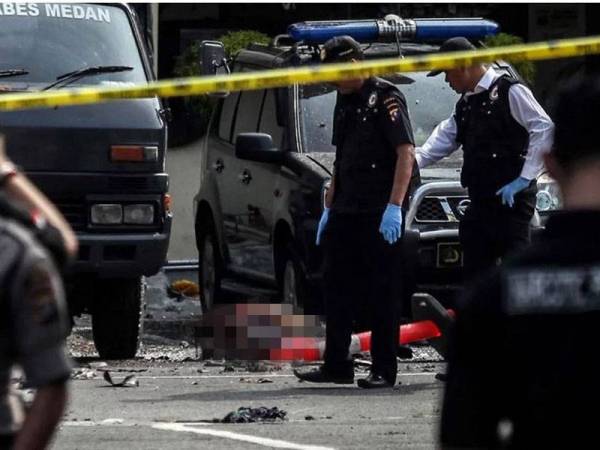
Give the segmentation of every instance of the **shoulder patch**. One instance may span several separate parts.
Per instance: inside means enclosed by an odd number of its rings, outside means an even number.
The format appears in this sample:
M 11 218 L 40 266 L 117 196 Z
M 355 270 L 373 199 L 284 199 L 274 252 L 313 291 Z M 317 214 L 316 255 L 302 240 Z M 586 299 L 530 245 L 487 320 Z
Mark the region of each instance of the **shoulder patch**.
M 394 122 L 398 119 L 398 113 L 401 106 L 400 100 L 397 96 L 393 95 L 389 95 L 382 101 L 387 111 L 391 121 Z

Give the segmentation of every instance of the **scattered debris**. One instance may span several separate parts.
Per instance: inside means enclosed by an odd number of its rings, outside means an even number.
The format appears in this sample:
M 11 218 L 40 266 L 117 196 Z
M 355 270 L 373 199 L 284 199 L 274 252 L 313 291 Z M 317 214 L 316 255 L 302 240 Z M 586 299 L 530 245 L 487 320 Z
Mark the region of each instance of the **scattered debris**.
M 256 384 L 260 384 L 273 383 L 273 381 L 267 378 L 247 378 L 243 377 L 238 380 L 242 383 Z
M 445 382 L 448 380 L 447 374 L 445 373 L 439 372 L 435 374 L 435 379 L 440 381 Z
M 114 387 L 139 387 L 139 382 L 135 375 L 130 375 L 126 376 L 123 380 L 119 382 L 115 382 L 111 376 L 108 370 L 104 372 L 104 379 Z
M 358 367 L 372 367 L 372 362 L 368 360 L 360 359 L 356 358 L 358 359 L 354 359 L 354 365 Z
M 96 370 L 88 368 L 77 368 L 72 371 L 71 375 L 71 379 L 76 380 L 87 380 L 96 378 L 97 376 Z
M 99 362 L 92 362 L 88 363 L 88 366 L 89 368 L 99 370 L 108 367 L 108 364 L 105 362 L 101 361 Z
M 276 407 L 268 408 L 263 406 L 263 407 L 254 408 L 246 407 L 241 407 L 236 411 L 229 412 L 223 419 L 215 419 L 214 422 L 221 423 L 240 423 L 263 422 L 274 422 L 287 420 L 287 412 Z
M 172 282 L 167 288 L 167 292 L 168 296 L 172 298 L 176 298 L 179 300 L 183 300 L 183 297 L 197 297 L 199 294 L 199 288 L 198 284 L 186 279 L 183 279 Z
M 234 372 L 235 372 L 235 368 L 231 365 L 227 364 L 223 369 L 221 372 L 221 373 Z
M 124 422 L 124 420 L 119 418 L 107 418 L 109 419 L 102 420 L 101 424 L 104 425 L 110 425 L 123 424 Z

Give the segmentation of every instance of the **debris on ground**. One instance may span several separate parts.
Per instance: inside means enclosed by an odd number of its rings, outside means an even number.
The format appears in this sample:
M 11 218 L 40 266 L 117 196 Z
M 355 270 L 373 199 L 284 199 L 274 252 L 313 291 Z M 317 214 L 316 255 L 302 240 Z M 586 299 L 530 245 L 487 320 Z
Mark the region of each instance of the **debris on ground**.
M 243 377 L 238 380 L 242 383 L 256 384 L 260 384 L 273 383 L 273 381 L 267 378 L 247 378 Z
M 97 372 L 95 369 L 85 368 L 77 368 L 72 371 L 71 375 L 71 379 L 76 380 L 88 380 L 93 379 L 97 377 Z
M 181 279 L 173 282 L 167 286 L 167 293 L 169 297 L 174 298 L 181 300 L 185 297 L 197 297 L 199 294 L 199 288 L 198 284 L 192 281 L 185 279 Z
M 92 362 L 88 363 L 88 367 L 91 369 L 100 370 L 105 368 L 109 366 L 108 365 L 106 362 L 102 361 L 98 362 Z
M 263 407 L 254 408 L 246 407 L 241 407 L 236 411 L 229 412 L 223 419 L 215 419 L 214 422 L 221 423 L 242 423 L 265 422 L 274 422 L 287 420 L 287 412 L 276 407 L 268 408 L 263 406 Z
M 368 367 L 368 368 L 372 367 L 372 362 L 368 360 L 355 358 L 353 361 L 354 365 L 357 367 Z
M 221 372 L 221 373 L 234 372 L 235 372 L 235 368 L 231 365 L 227 364 L 223 369 Z
M 124 419 L 118 418 L 110 418 L 102 420 L 101 424 L 104 425 L 117 425 L 122 424 L 124 423 Z
M 108 370 L 104 372 L 104 380 L 105 380 L 114 387 L 139 387 L 139 382 L 134 374 L 125 377 L 120 381 L 115 381 Z

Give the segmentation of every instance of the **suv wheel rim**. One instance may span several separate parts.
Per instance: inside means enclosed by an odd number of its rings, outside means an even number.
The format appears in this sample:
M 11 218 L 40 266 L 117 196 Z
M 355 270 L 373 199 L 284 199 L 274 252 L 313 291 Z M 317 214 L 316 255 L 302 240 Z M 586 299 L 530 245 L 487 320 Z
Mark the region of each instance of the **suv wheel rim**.
M 204 245 L 202 275 L 203 290 L 206 307 L 208 310 L 212 305 L 212 298 L 215 281 L 215 275 L 216 271 L 215 266 L 214 251 L 212 243 L 207 235 Z
M 285 267 L 283 281 L 283 303 L 290 304 L 297 307 L 296 278 L 296 274 L 294 268 L 293 262 L 288 260 Z

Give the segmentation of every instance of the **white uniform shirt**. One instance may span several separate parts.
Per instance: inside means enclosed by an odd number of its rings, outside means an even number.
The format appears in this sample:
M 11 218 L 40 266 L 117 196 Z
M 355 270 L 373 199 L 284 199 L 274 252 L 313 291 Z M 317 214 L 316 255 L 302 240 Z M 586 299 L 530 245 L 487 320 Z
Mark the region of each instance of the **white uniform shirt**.
M 539 176 L 543 168 L 543 155 L 551 150 L 553 139 L 554 124 L 534 97 L 530 89 L 522 84 L 515 84 L 510 87 L 508 92 L 510 112 L 513 118 L 526 129 L 529 135 L 529 145 L 521 175 L 525 179 L 531 180 Z M 451 117 L 441 122 L 434 130 L 423 146 L 416 148 L 416 159 L 420 169 L 434 163 L 458 149 L 459 145 L 456 141 L 457 127 L 454 112 Z M 487 90 L 501 74 L 496 72 L 493 68 L 489 68 L 480 80 L 473 92 L 467 92 L 465 96 L 476 94 Z

